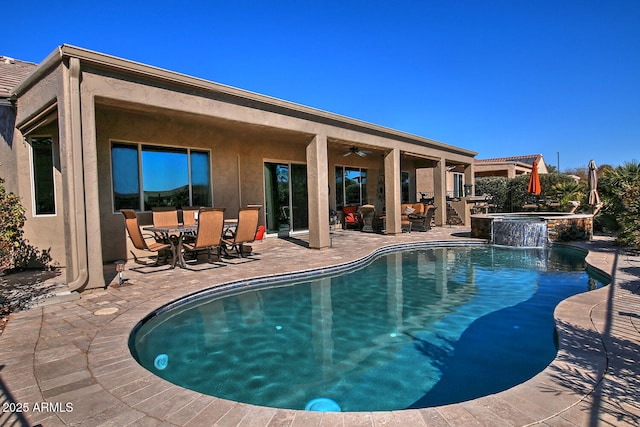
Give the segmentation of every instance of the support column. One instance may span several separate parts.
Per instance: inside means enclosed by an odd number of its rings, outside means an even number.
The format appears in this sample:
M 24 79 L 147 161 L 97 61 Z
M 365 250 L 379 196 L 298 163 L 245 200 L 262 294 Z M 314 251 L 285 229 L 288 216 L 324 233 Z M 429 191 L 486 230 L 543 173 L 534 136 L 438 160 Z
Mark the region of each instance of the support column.
M 400 166 L 400 150 L 396 148 L 385 155 L 384 162 L 385 188 L 385 200 L 386 222 L 386 228 L 387 234 L 398 234 L 402 232 L 401 227 L 401 190 L 400 179 L 401 175 Z
M 434 215 L 436 225 L 441 226 L 446 224 L 446 212 L 447 208 L 446 199 L 446 162 L 444 158 L 441 158 L 434 170 L 434 203 L 437 208 Z
M 473 185 L 471 193 L 471 197 L 475 195 L 475 179 L 474 164 L 472 163 L 465 167 L 464 174 L 464 184 L 471 184 Z
M 329 194 L 327 141 L 326 135 L 316 135 L 306 147 L 307 171 L 308 201 L 309 225 L 309 248 L 319 249 L 328 248 L 330 244 L 329 225 L 329 202 L 328 198 Z
M 472 184 L 470 196 L 475 196 L 475 183 L 474 164 L 472 163 L 465 167 L 464 172 L 464 184 Z M 464 216 L 464 222 L 465 226 L 471 226 L 470 209 L 470 204 L 465 202 Z
M 58 104 L 62 106 L 60 113 L 61 117 L 60 138 L 61 164 L 64 183 L 64 192 L 63 196 L 66 256 L 66 263 L 67 267 L 66 278 L 70 290 L 74 291 L 82 289 L 87 282 L 88 274 L 87 234 L 86 229 L 83 181 L 82 142 L 80 95 L 80 61 L 76 58 L 70 58 L 68 68 L 64 71 L 63 88 L 63 100 Z
M 88 238 L 86 244 L 88 256 L 88 281 L 84 289 L 104 288 L 105 284 L 103 265 L 101 221 L 101 213 L 99 195 L 98 168 L 95 117 L 95 104 L 92 96 L 88 95 L 83 103 L 82 116 L 82 129 L 83 135 L 82 140 L 85 212 L 85 225 Z

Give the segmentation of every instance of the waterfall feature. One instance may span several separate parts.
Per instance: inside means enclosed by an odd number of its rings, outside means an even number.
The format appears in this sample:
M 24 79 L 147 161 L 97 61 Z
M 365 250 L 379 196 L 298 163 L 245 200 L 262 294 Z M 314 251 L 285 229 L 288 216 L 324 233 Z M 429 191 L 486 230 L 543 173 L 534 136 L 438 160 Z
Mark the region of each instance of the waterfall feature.
M 500 219 L 496 218 L 492 223 L 492 243 L 499 245 L 522 247 L 545 247 L 548 241 L 547 226 L 547 221 L 539 219 L 518 219 L 514 220 L 508 219 Z

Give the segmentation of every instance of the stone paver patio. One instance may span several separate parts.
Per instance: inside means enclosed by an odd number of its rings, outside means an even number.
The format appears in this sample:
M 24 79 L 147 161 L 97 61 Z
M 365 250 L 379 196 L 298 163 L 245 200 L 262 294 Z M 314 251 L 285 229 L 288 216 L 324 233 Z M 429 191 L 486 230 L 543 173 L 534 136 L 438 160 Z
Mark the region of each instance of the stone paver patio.
M 384 246 L 426 241 L 470 241 L 468 229 L 463 227 L 439 227 L 425 233 L 416 232 L 390 236 L 344 231 L 335 232 L 332 248 L 320 251 L 304 248 L 304 240 L 267 239 L 253 245 L 256 254 L 249 260 L 231 260 L 223 267 L 200 262 L 190 269 L 144 268 L 132 270 L 135 264 L 128 262 L 125 286 L 118 287 L 113 266 L 105 266 L 110 285 L 106 290 L 84 292 L 78 300 L 48 305 L 13 314 L 0 340 L 0 425 L 87 426 L 201 426 L 210 425 L 243 426 L 459 426 L 477 425 L 622 426 L 640 425 L 640 367 L 638 360 L 640 345 L 640 257 L 613 246 L 610 239 L 600 238 L 577 245 L 590 250 L 587 262 L 614 278 L 611 286 L 569 298 L 557 307 L 556 316 L 560 345 L 558 356 L 545 370 L 530 380 L 504 392 L 463 403 L 432 408 L 386 412 L 348 413 L 320 413 L 259 407 L 220 399 L 178 387 L 155 376 L 137 364 L 130 355 L 127 345 L 129 333 L 136 323 L 155 308 L 181 297 L 215 285 L 238 280 L 249 281 L 252 277 L 325 267 L 354 261 Z

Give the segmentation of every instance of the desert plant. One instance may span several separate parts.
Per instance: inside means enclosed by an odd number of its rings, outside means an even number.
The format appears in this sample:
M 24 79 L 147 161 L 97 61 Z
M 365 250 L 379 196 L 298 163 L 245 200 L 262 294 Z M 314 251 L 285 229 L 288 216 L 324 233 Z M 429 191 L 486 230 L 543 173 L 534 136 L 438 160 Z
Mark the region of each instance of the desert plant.
M 4 179 L 0 178 L 0 214 L 0 272 L 14 267 L 14 255 L 20 248 L 23 238 L 23 233 L 22 228 L 25 222 L 24 209 L 18 197 L 12 193 L 8 193 L 4 186 Z
M 586 184 L 582 182 L 577 182 L 573 179 L 567 181 L 559 182 L 551 187 L 551 193 L 555 195 L 554 197 L 560 202 L 562 206 L 566 206 L 569 201 L 577 201 L 584 205 L 587 203 L 585 199 L 587 192 Z
M 4 184 L 4 179 L 0 177 L 0 273 L 8 271 L 26 268 L 29 264 L 36 263 L 41 267 L 50 268 L 52 260 L 49 250 L 40 250 L 29 244 L 23 235 L 23 227 L 26 220 L 24 208 L 21 203 L 19 197 L 12 193 L 6 191 Z
M 603 204 L 602 212 L 599 219 L 602 224 L 610 230 L 616 232 L 620 244 L 636 247 L 640 246 L 640 163 L 633 161 L 604 172 L 602 177 L 599 181 L 599 191 Z

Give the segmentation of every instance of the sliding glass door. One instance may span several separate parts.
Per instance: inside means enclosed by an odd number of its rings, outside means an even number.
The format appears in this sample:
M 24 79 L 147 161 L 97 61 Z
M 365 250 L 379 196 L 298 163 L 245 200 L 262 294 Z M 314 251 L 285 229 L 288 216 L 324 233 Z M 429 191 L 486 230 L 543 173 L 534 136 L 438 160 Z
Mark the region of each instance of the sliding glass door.
M 264 167 L 266 213 L 267 232 L 285 235 L 292 231 L 308 230 L 308 201 L 306 165 L 297 164 L 265 162 Z

